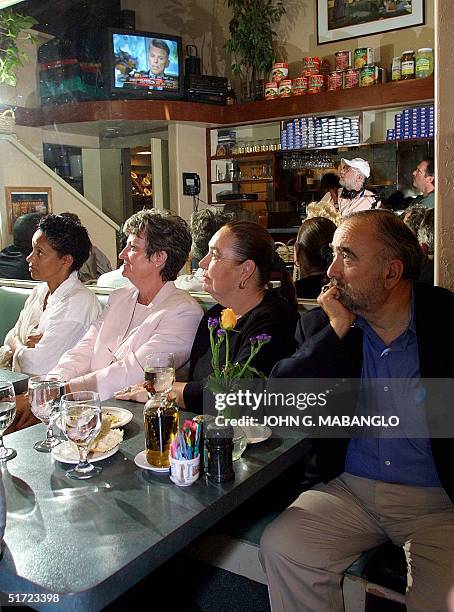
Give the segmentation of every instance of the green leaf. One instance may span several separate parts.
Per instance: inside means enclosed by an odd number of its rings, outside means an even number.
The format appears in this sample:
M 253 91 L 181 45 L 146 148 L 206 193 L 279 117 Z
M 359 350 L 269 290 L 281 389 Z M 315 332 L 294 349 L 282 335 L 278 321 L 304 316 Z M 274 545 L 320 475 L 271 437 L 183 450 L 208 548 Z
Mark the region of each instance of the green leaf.
M 15 86 L 17 81 L 17 70 L 22 66 L 27 59 L 27 54 L 18 48 L 18 42 L 27 40 L 33 44 L 37 43 L 37 38 L 33 33 L 23 31 L 29 29 L 38 22 L 33 18 L 15 12 L 11 9 L 5 9 L 0 12 L 0 82 Z
M 278 22 L 285 11 L 284 3 L 280 0 L 275 1 L 271 0 L 227 0 L 227 5 L 232 8 L 233 14 L 229 24 L 230 39 L 225 43 L 225 49 L 231 53 L 234 57 L 232 68 L 233 73 L 239 76 L 243 76 L 245 70 L 252 73 L 253 77 L 270 70 L 274 60 L 273 41 L 275 34 L 272 25 Z

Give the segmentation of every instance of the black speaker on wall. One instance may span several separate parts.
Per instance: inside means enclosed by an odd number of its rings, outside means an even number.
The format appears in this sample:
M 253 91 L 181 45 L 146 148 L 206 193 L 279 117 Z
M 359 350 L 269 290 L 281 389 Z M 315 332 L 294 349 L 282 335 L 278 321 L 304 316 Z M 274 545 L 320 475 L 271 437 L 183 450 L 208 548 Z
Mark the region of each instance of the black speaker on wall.
M 125 9 L 120 11 L 121 19 L 121 27 L 125 29 L 134 30 L 135 30 L 135 12 L 136 11 L 132 10 Z

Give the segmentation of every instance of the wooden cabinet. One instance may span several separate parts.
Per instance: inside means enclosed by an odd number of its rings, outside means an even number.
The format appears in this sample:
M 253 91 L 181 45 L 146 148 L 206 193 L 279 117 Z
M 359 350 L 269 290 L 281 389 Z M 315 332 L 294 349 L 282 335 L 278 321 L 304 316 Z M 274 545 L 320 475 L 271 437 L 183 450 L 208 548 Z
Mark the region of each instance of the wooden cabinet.
M 239 126 L 230 131 L 233 135 L 231 142 L 220 144 L 224 131 L 220 129 L 208 129 L 207 134 L 208 164 L 208 191 L 209 203 L 213 205 L 225 205 L 227 210 L 243 211 L 242 218 L 258 220 L 259 216 L 273 208 L 275 188 L 274 183 L 276 158 L 275 153 L 278 147 L 280 123 L 276 122 L 263 125 Z

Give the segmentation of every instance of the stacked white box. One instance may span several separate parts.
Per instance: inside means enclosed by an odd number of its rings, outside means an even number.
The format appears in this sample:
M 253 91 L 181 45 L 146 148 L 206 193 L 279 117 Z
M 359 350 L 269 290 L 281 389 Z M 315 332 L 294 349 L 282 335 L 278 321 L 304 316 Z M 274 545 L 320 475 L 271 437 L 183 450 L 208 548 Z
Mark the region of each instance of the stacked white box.
M 359 116 L 347 117 L 328 116 L 330 117 L 302 117 L 291 120 L 285 125 L 285 129 L 281 133 L 281 145 L 283 149 L 334 147 L 359 144 L 360 140 L 359 120 Z

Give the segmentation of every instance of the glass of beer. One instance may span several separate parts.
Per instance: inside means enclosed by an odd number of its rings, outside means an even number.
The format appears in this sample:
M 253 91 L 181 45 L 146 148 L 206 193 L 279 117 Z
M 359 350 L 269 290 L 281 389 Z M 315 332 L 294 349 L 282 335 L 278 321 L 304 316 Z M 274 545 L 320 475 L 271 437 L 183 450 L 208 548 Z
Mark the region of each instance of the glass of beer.
M 149 393 L 158 395 L 160 400 L 164 401 L 168 393 L 170 392 L 175 381 L 175 376 L 174 353 L 154 353 L 147 356 L 145 362 L 145 382 L 151 383 L 147 390 L 152 389 Z

